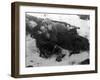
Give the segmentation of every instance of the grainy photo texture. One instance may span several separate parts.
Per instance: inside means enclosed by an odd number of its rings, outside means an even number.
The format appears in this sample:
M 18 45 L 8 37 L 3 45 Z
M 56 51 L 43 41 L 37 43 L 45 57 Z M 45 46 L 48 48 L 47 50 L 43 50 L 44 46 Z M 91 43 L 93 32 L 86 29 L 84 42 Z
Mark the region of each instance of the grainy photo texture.
M 89 15 L 75 14 L 65 14 L 47 13 L 42 13 L 26 12 L 25 17 L 26 32 L 25 47 L 25 59 L 26 67 L 37 67 L 48 66 L 52 66 L 77 65 L 86 65 L 90 64 L 89 48 L 90 46 L 90 17 Z

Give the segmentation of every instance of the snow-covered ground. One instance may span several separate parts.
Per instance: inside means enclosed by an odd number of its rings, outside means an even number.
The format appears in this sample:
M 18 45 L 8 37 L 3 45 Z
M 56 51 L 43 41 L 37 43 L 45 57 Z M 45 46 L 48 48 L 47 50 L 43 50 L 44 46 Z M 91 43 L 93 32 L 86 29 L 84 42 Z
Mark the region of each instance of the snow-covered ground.
M 80 52 L 80 54 L 73 54 L 73 55 L 69 57 L 68 54 L 69 56 L 69 51 L 67 50 L 63 50 L 63 53 L 67 54 L 66 55 L 62 60 L 61 62 L 57 62 L 56 59 L 56 55 L 54 55 L 50 58 L 47 59 L 39 57 L 39 53 L 36 47 L 35 43 L 35 39 L 31 38 L 28 34 L 26 37 L 26 60 L 25 58 L 26 62 L 26 66 L 28 67 L 32 67 L 47 66 L 56 66 L 60 65 L 58 66 L 65 65 L 70 65 L 77 64 L 82 61 L 86 59 L 89 59 L 89 53 L 87 52 Z M 80 29 L 78 29 L 78 31 L 79 35 L 80 35 L 87 38 L 89 41 L 89 32 L 90 28 L 89 24 L 89 20 L 83 20 L 78 17 L 80 16 L 74 15 L 63 15 L 65 16 L 57 15 L 52 15 L 54 16 L 50 15 L 47 15 L 46 18 L 50 18 L 50 19 L 59 21 L 66 22 L 72 25 L 74 25 L 80 27 Z M 42 17 L 38 15 L 38 16 L 35 17 Z M 42 18 L 44 18 L 43 15 Z

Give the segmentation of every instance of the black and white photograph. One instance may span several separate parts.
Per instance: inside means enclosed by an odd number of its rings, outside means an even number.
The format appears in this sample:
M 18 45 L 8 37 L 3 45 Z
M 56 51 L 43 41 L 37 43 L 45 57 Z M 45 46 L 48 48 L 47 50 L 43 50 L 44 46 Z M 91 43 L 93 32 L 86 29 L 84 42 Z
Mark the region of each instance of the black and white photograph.
M 32 3 L 16 2 L 12 4 L 12 54 L 12 76 L 17 77 L 29 77 L 48 76 L 76 74 L 95 73 L 97 73 L 97 7 L 92 6 L 88 6 L 68 5 L 48 4 L 36 3 Z
M 48 66 L 52 66 L 75 65 L 89 65 L 90 63 L 90 55 L 89 57 L 90 51 L 90 15 L 76 14 L 60 14 L 54 13 L 56 14 L 50 13 L 42 13 L 26 12 L 25 16 L 26 26 L 26 36 L 25 45 L 26 43 L 25 49 L 26 47 L 25 56 L 25 63 L 27 68 L 30 67 L 35 67 Z

